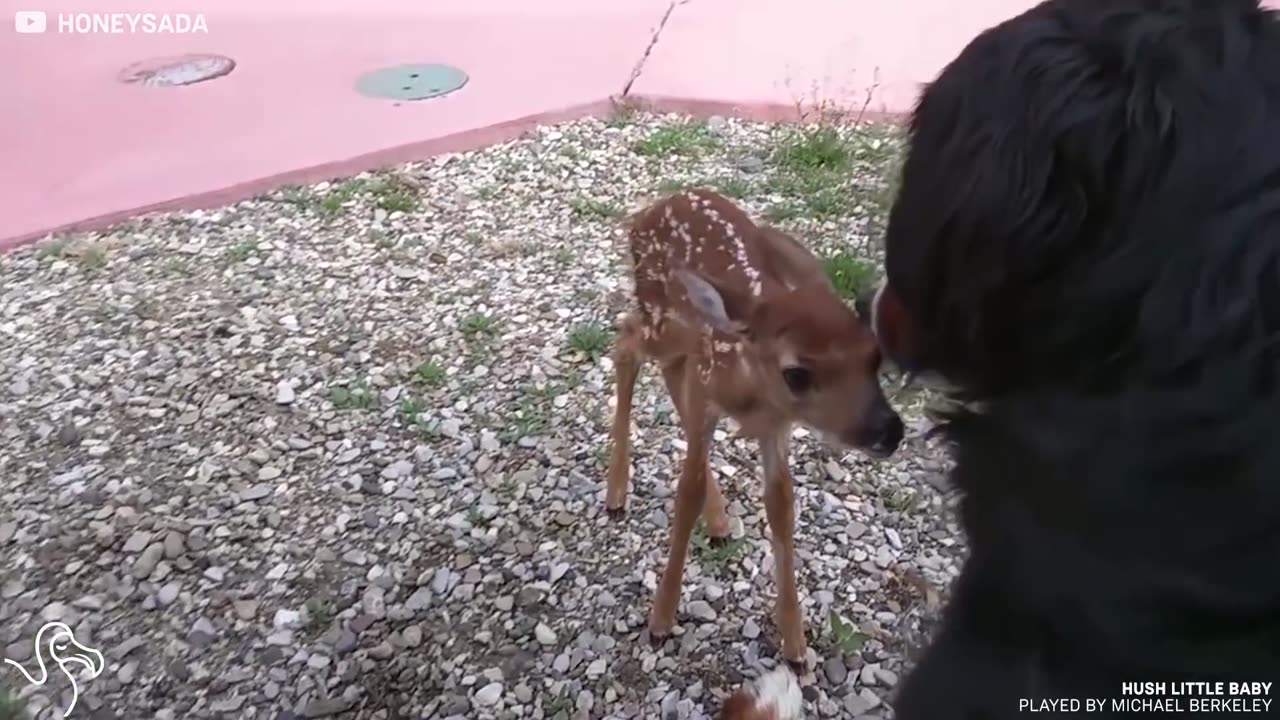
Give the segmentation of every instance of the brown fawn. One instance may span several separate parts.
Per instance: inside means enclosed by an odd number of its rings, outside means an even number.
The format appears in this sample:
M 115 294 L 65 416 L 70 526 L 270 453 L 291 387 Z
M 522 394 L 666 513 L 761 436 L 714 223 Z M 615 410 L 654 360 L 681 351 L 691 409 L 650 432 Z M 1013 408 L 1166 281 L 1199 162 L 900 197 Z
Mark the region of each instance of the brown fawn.
M 648 623 L 653 639 L 667 638 L 674 624 L 691 533 L 700 514 L 711 539 L 725 539 L 730 531 L 724 497 L 709 468 L 709 444 L 721 415 L 735 419 L 744 435 L 758 441 L 764 478 L 764 500 L 776 570 L 775 622 L 782 637 L 782 656 L 791 663 L 803 662 L 807 649 L 795 578 L 793 543 L 794 503 L 788 456 L 792 425 L 805 424 L 836 446 L 855 447 L 876 458 L 891 455 L 903 437 L 903 423 L 886 400 L 878 379 L 880 352 L 867 323 L 837 295 L 815 257 L 798 242 L 779 230 L 755 223 L 728 199 L 710 190 L 692 190 L 665 198 L 633 214 L 628 220 L 629 247 L 633 264 L 635 309 L 620 321 L 614 354 L 616 401 L 605 509 L 615 518 L 624 512 L 630 471 L 629 442 L 634 387 L 643 361 L 652 359 L 659 365 L 688 446 L 676 493 L 668 562 L 662 574 Z

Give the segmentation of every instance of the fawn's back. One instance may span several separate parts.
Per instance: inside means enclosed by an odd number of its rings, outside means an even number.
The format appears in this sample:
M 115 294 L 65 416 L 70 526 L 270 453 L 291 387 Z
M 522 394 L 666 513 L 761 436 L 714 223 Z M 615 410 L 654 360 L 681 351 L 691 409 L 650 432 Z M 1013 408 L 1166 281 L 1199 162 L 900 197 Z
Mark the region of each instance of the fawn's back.
M 635 285 L 635 293 L 647 338 L 662 339 L 664 348 L 670 346 L 670 354 L 698 353 L 703 330 L 688 321 L 698 315 L 685 287 L 675 277 L 676 270 L 687 269 L 712 280 L 720 290 L 755 298 L 823 279 L 821 267 L 813 256 L 794 239 L 770 227 L 756 225 L 741 209 L 724 197 L 709 190 L 692 190 L 669 197 L 632 215 L 629 239 Z
M 709 190 L 691 190 L 662 199 L 632 216 L 629 236 L 639 325 L 645 353 L 664 365 L 685 357 L 695 361 L 709 401 L 740 424 L 748 435 L 761 437 L 797 420 L 848 445 L 873 449 L 878 443 L 897 445 L 891 429 L 883 427 L 895 416 L 885 403 L 876 376 L 880 361 L 878 348 L 868 326 L 835 292 L 814 255 L 784 232 L 754 222 L 729 199 Z

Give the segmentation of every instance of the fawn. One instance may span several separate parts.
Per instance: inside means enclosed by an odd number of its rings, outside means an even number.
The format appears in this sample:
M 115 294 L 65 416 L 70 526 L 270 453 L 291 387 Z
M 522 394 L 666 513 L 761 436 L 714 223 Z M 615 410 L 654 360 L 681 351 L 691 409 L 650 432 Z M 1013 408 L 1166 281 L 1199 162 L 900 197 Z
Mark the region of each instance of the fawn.
M 605 508 L 613 518 L 624 512 L 629 478 L 629 435 L 634 388 L 643 360 L 657 362 L 678 415 L 688 449 L 677 487 L 668 561 L 662 575 L 648 622 L 652 639 L 668 637 L 674 624 L 690 536 L 700 514 L 709 538 L 725 539 L 730 531 L 724 497 L 709 468 L 709 443 L 721 415 L 732 417 L 759 445 L 764 478 L 764 498 L 776 569 L 775 622 L 782 636 L 782 657 L 799 664 L 808 652 L 795 582 L 793 547 L 794 499 L 787 459 L 792 426 L 798 423 L 812 428 L 834 445 L 857 447 L 874 458 L 890 456 L 904 436 L 903 422 L 887 401 L 878 380 L 880 350 L 866 322 L 837 295 L 815 257 L 798 242 L 779 230 L 755 223 L 727 198 L 701 188 L 670 196 L 631 215 L 628 229 L 637 307 L 620 321 L 614 353 L 616 401 Z

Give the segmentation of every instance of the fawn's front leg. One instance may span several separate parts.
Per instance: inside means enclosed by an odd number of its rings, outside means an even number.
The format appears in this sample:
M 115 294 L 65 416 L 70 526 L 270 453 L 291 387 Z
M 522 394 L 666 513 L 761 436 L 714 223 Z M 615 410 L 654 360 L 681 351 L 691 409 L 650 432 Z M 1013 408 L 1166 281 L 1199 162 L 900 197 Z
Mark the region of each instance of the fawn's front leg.
M 676 492 L 674 516 L 671 526 L 668 560 L 661 577 L 649 621 L 650 634 L 656 638 L 666 637 L 671 633 L 681 593 L 682 579 L 692 530 L 705 504 L 707 493 L 709 443 L 712 437 L 707 425 L 714 425 L 714 417 L 710 411 L 698 376 L 696 362 L 689 361 L 682 363 L 681 372 L 665 373 L 669 391 L 676 403 L 687 448 Z
M 731 530 L 727 513 L 726 500 L 715 477 L 710 473 L 709 452 L 704 455 L 706 460 L 703 471 L 707 488 L 702 517 L 706 534 L 711 540 L 722 541 L 729 537 Z M 662 371 L 665 383 L 672 401 L 681 420 L 686 416 L 683 382 L 686 365 L 697 360 L 683 358 L 663 366 Z M 719 417 L 709 412 L 703 419 L 704 431 L 708 445 L 712 440 Z
M 807 652 L 803 621 L 796 587 L 793 538 L 794 526 L 794 506 L 793 483 L 788 466 L 789 436 L 784 431 L 772 438 L 761 439 L 760 446 L 764 477 L 764 500 L 767 518 L 771 532 L 771 541 L 775 564 L 775 582 L 777 589 L 775 609 L 775 622 L 782 636 L 782 655 L 788 662 L 802 663 Z

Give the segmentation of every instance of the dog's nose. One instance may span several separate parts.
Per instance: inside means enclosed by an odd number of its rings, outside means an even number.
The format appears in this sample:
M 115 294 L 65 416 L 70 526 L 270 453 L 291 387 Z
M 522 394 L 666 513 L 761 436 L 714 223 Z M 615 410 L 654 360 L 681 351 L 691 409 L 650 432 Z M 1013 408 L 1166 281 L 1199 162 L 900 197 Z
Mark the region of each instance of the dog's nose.
M 869 324 L 872 316 L 872 311 L 876 290 L 864 291 L 864 292 L 856 296 L 854 300 L 854 309 L 860 319 Z
M 878 423 L 879 431 L 870 444 L 871 449 L 878 454 L 889 455 L 896 451 L 905 434 L 905 427 L 899 415 L 891 411 L 882 422 Z
M 885 457 L 895 452 L 904 437 L 905 429 L 900 416 L 883 398 L 879 398 L 868 410 L 861 428 L 859 445 L 869 454 L 880 457 Z

